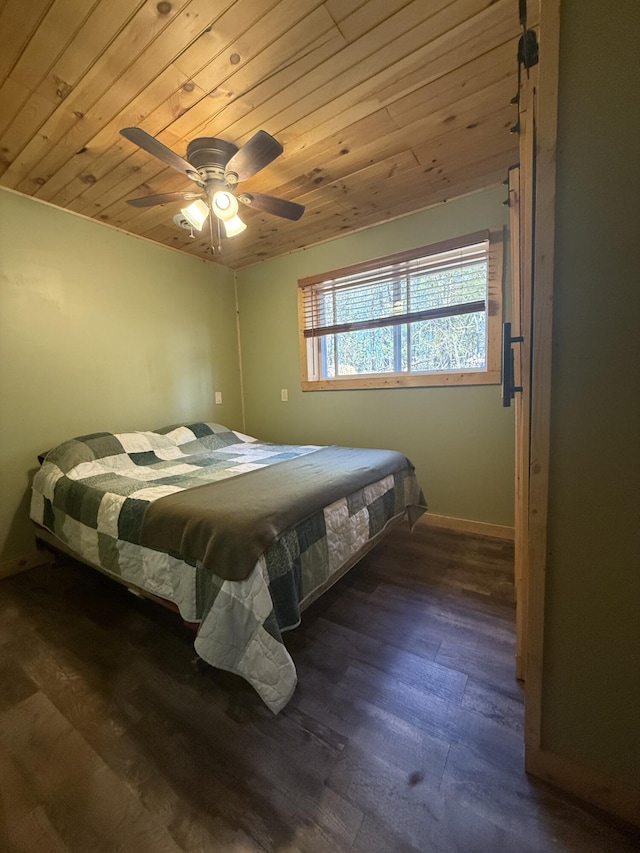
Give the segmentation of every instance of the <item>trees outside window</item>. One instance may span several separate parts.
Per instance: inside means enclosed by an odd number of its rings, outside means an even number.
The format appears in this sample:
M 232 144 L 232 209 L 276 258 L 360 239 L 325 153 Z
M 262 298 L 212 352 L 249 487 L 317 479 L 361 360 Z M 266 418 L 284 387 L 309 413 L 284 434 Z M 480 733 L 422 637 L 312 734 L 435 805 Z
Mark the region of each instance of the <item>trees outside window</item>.
M 499 382 L 502 276 L 502 230 L 481 233 L 358 265 L 299 281 L 299 293 L 302 383 L 303 390 L 441 384 L 467 384 Z

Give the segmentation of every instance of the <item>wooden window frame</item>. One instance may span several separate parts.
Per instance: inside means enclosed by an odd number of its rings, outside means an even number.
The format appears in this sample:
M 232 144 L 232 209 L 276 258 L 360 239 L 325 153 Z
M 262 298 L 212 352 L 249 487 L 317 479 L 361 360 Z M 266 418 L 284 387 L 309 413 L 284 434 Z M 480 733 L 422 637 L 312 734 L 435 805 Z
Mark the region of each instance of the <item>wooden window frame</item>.
M 501 354 L 503 287 L 503 261 L 504 229 L 495 227 L 438 243 L 391 255 L 314 276 L 298 280 L 298 318 L 301 376 L 302 391 L 346 390 L 381 388 L 476 385 L 487 384 L 501 384 Z M 318 346 L 318 338 L 311 339 L 305 336 L 304 294 L 309 287 L 337 278 L 371 270 L 381 267 L 404 262 L 469 246 L 485 240 L 489 241 L 488 287 L 485 311 L 487 319 L 487 359 L 485 368 L 460 371 L 434 371 L 419 373 L 393 373 L 350 375 L 332 378 L 310 378 L 311 346 Z M 314 362 L 321 362 L 318 352 Z

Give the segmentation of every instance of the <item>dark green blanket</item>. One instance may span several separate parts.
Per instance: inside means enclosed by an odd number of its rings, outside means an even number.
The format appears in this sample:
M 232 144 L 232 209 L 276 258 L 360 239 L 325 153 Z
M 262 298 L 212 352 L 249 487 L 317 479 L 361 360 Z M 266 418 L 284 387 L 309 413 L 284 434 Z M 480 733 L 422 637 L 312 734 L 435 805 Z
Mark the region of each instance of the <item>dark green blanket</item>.
M 199 561 L 222 579 L 238 581 L 248 577 L 260 556 L 281 533 L 328 505 L 402 469 L 414 470 L 404 455 L 394 451 L 338 447 L 325 447 L 306 455 L 235 476 L 215 483 L 203 485 L 161 498 L 150 504 L 144 516 L 141 545 L 172 554 L 190 562 Z M 424 499 L 416 484 L 417 493 L 406 502 L 415 505 L 415 519 L 425 510 Z

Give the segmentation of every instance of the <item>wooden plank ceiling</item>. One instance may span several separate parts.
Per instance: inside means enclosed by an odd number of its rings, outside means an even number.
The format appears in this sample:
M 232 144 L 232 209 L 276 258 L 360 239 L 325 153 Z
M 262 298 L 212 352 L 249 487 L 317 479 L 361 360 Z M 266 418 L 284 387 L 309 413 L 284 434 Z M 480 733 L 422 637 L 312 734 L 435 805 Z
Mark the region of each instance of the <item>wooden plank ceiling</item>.
M 166 0 L 0 0 L 0 185 L 202 257 L 213 259 L 206 230 L 194 239 L 172 222 L 180 203 L 137 210 L 125 200 L 142 195 L 194 189 L 188 179 L 120 136 L 119 128 L 139 126 L 184 157 L 188 141 L 199 136 L 218 136 L 240 146 L 262 128 L 282 142 L 285 154 L 239 186 L 241 190 L 268 193 L 306 205 L 302 220 L 294 222 L 240 207 L 247 231 L 223 242 L 217 262 L 236 269 L 502 182 L 517 157 L 517 138 L 509 130 L 516 120 L 516 107 L 509 103 L 517 90 L 517 41 L 520 33 L 517 0 Z

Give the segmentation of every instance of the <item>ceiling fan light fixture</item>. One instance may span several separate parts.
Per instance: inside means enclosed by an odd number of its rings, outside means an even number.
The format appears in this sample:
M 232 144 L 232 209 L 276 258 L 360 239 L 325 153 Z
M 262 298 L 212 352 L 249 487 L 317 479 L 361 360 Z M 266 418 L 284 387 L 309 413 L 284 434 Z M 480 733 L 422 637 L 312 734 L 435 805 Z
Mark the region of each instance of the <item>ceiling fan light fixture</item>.
M 216 216 L 224 222 L 228 222 L 237 217 L 238 209 L 238 202 L 234 195 L 225 191 L 216 191 L 211 200 L 212 209 Z
M 198 230 L 202 230 L 204 224 L 209 214 L 209 209 L 206 203 L 202 200 L 196 200 L 187 207 L 182 209 L 181 212 L 191 226 Z
M 224 221 L 225 231 L 227 237 L 233 237 L 243 232 L 247 227 L 237 214 L 230 219 Z
M 185 206 L 173 220 L 178 227 L 202 231 L 208 218 L 211 241 L 211 248 L 214 252 L 214 214 L 217 220 L 218 249 L 221 250 L 220 240 L 223 224 L 227 238 L 236 236 L 248 228 L 238 215 L 239 201 L 260 211 L 294 221 L 300 219 L 305 209 L 303 205 L 261 193 L 243 193 L 237 198 L 234 191 L 238 183 L 251 177 L 272 162 L 283 153 L 283 146 L 265 130 L 259 130 L 239 148 L 234 144 L 218 137 L 199 137 L 188 142 L 186 160 L 141 128 L 127 127 L 119 132 L 125 138 L 197 184 L 199 192 L 170 192 L 126 200 L 134 207 L 143 208 L 181 201 Z

